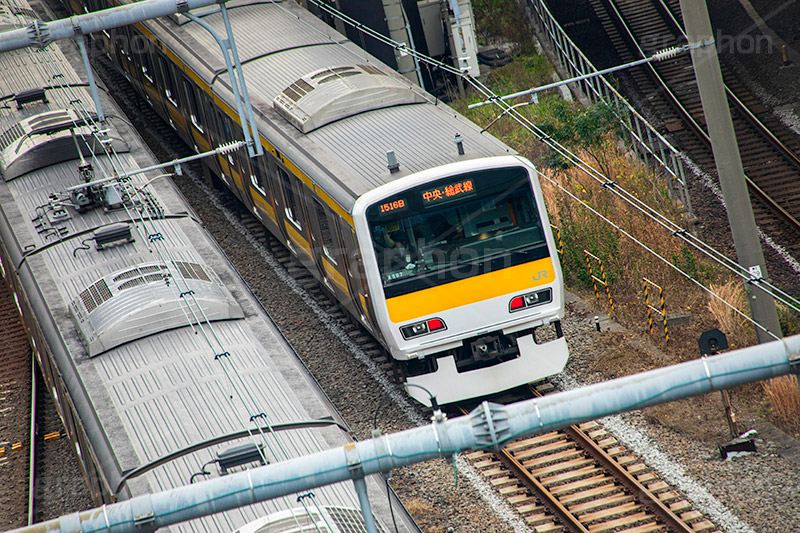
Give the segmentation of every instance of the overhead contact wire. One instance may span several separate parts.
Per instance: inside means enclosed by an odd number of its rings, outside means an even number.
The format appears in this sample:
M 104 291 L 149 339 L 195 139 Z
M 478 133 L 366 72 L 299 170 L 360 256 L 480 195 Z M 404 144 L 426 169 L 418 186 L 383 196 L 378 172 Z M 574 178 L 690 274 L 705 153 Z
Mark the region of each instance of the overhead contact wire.
M 472 76 L 442 62 L 410 49 L 405 45 L 386 37 L 356 21 L 318 0 L 309 0 L 317 7 L 383 43 L 396 49 L 405 51 L 422 61 L 462 78 L 480 93 L 489 99 L 541 141 L 574 164 L 614 194 L 649 218 L 670 231 L 671 235 L 676 236 L 704 255 L 749 283 L 756 285 L 782 303 L 800 313 L 800 302 L 764 279 L 753 279 L 745 268 L 722 254 L 709 245 L 693 236 L 688 232 L 608 178 L 577 155 L 547 135 L 520 113 L 504 102 L 489 88 Z M 664 258 L 657 256 L 661 260 L 707 291 L 712 292 L 698 281 L 676 267 Z M 760 329 L 768 330 L 759 324 Z
M 230 357 L 216 357 L 227 378 L 249 415 L 249 422 L 256 426 L 261 437 L 276 460 L 282 453 L 284 459 L 288 458 L 288 454 L 254 395 L 245 382 L 239 370 L 202 307 L 189 289 L 188 282 L 176 265 L 176 258 L 160 239 L 152 240 L 148 237 L 158 233 L 155 229 L 155 220 L 146 205 L 142 202 L 142 209 L 132 209 L 128 202 L 123 202 L 123 208 L 133 221 L 139 221 L 144 227 L 147 238 L 139 231 L 138 224 L 134 224 L 136 231 L 149 248 L 157 254 L 161 262 L 165 265 L 179 292 L 187 297 L 176 296 L 185 303 L 180 307 L 191 329 L 200 333 L 215 356 L 224 353 Z M 136 189 L 131 193 L 130 179 L 125 177 L 124 169 L 125 165 L 111 143 L 103 143 L 100 137 L 101 128 L 72 86 L 61 81 L 63 77 L 54 69 L 56 62 L 48 48 L 36 50 L 44 61 L 36 62 L 38 68 L 46 68 L 48 72 L 44 72 L 67 96 L 69 103 L 83 120 L 84 124 L 92 131 L 93 139 L 103 146 L 117 183 L 124 189 L 130 199 L 139 198 L 140 202 L 142 189 Z M 94 148 L 89 144 L 85 137 L 81 137 L 93 162 L 104 176 L 110 176 L 103 163 L 96 157 Z M 263 419 L 281 451 L 281 454 L 276 452 L 258 420 Z M 244 425 L 251 437 L 256 437 L 249 424 Z M 77 121 L 71 120 L 75 129 L 79 127 Z M 228 359 L 229 371 L 222 359 Z M 267 459 L 259 449 L 262 459 L 267 463 Z M 147 225 L 152 225 L 153 229 L 148 229 Z

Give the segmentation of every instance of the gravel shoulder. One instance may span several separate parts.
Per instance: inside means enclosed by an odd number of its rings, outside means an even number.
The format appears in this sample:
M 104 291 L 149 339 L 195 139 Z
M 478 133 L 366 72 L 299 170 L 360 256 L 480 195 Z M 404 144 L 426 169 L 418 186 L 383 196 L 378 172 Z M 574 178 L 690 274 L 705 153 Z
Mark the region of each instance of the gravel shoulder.
M 723 459 L 718 448 L 731 440 L 720 394 L 715 393 L 670 403 L 603 419 L 601 423 L 623 443 L 638 454 L 668 482 L 681 492 L 724 531 L 792 532 L 800 530 L 800 491 L 797 480 L 800 475 L 800 443 L 774 426 L 763 416 L 768 408 L 759 401 L 759 384 L 740 387 L 730 391 L 740 431 L 755 430 L 756 453 Z M 569 305 L 571 358 L 566 373 L 560 380 L 564 388 L 597 382 L 640 371 L 640 366 L 654 368 L 662 366 L 671 357 L 658 349 L 645 335 L 631 332 L 609 320 L 589 302 L 575 299 Z M 594 315 L 603 316 L 601 333 L 593 328 Z

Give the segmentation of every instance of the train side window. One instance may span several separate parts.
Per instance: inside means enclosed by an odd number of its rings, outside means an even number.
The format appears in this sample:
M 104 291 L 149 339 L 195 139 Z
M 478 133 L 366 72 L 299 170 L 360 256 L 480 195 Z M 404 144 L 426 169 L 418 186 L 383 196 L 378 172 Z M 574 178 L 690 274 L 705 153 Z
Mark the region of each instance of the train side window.
M 139 55 L 141 64 L 141 69 L 144 77 L 152 84 L 154 83 L 154 71 L 152 59 L 149 52 L 150 47 L 146 37 L 142 35 L 140 37 L 140 41 L 142 45 Z
M 174 74 L 170 65 L 163 56 L 159 56 L 159 62 L 163 76 L 164 82 L 164 93 L 167 98 L 174 106 L 178 107 L 177 98 L 177 94 Z
M 302 229 L 301 216 L 301 210 L 296 192 L 293 189 L 290 177 L 286 171 L 279 167 L 277 170 L 279 176 L 284 194 L 285 204 L 285 212 L 288 219 L 299 228 Z
M 251 173 L 250 167 L 252 167 L 253 163 L 250 159 L 246 148 L 242 147 L 235 152 L 235 156 L 237 160 L 238 167 L 242 170 L 240 172 L 244 179 L 247 175 Z M 242 130 L 242 126 L 231 119 L 231 126 L 233 134 L 233 139 L 240 142 L 244 141 L 244 134 Z
M 269 199 L 268 191 L 268 185 L 264 165 L 264 156 L 251 160 L 251 166 L 252 173 L 250 177 L 253 187 L 257 189 L 265 198 Z
M 225 135 L 224 128 L 224 123 L 221 116 L 221 113 L 216 107 L 212 106 L 212 116 L 213 126 L 212 124 L 214 141 L 217 145 L 221 145 L 229 141 Z
M 199 99 L 198 103 L 203 113 L 204 118 L 203 123 L 207 125 L 209 131 L 207 137 L 210 142 L 218 133 L 214 131 L 218 128 L 215 117 L 215 107 L 211 98 L 208 94 L 201 90 L 199 92 Z
M 337 246 L 334 235 L 331 228 L 335 223 L 330 218 L 327 209 L 316 199 L 314 199 L 316 214 L 323 242 L 323 251 L 326 256 L 334 265 L 338 264 L 336 258 Z
M 185 78 L 183 79 L 187 102 L 191 123 L 202 133 L 204 133 L 204 128 L 201 122 L 201 115 L 195 89 L 191 82 Z
M 221 111 L 218 108 L 215 113 L 218 133 L 218 145 L 227 144 L 233 142 L 233 137 L 230 125 L 230 123 Z M 226 157 L 231 165 L 235 163 L 230 153 Z

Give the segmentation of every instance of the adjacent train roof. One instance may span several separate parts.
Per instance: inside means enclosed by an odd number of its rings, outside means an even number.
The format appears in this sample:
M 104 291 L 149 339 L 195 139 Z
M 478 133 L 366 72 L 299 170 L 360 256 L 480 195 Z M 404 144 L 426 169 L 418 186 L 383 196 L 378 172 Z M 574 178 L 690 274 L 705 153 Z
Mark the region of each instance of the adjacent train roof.
M 60 371 L 106 476 L 113 486 L 121 473 L 198 442 L 251 427 L 253 414 L 260 425 L 311 420 L 336 414 L 291 349 L 170 181 L 159 177 L 162 170 L 107 184 L 110 197 L 128 195 L 139 203 L 75 210 L 79 198 L 64 193 L 88 179 L 73 145 L 72 157 L 31 166 L 13 177 L 0 168 L 0 231 L 17 264 L 9 265 L 30 288 L 28 296 L 42 323 Z M 20 145 L 20 135 L 12 128 L 22 120 L 39 117 L 38 128 L 21 135 L 46 147 L 48 116 L 64 121 L 63 112 L 78 100 L 93 115 L 93 103 L 82 79 L 70 73 L 69 62 L 56 45 L 41 51 L 22 51 L 0 54 L 0 95 L 6 95 L 6 106 L 0 106 L 0 128 L 7 150 Z M 128 482 L 126 492 L 141 494 L 184 485 L 205 468 L 214 476 L 221 474 L 213 465 L 219 452 L 250 439 L 240 440 L 187 454 Z M 110 157 L 103 153 L 85 156 L 97 179 L 153 164 L 154 158 L 101 92 L 106 111 L 112 118 L 102 126 L 129 151 Z M 343 445 L 350 440 L 338 427 L 277 432 L 252 441 L 262 445 L 270 462 Z M 271 513 L 299 507 L 295 497 L 284 497 L 178 526 L 179 531 L 228 531 Z M 357 496 L 349 483 L 320 488 L 314 496 L 321 506 L 359 507 Z M 223 320 L 197 327 L 198 311 L 186 289 L 193 283 L 212 305 L 219 304 Z M 44 98 L 32 98 L 17 106 L 13 96 L 51 85 L 59 71 L 73 88 L 46 90 Z M 376 514 L 387 517 L 386 499 L 373 502 Z M 105 343 L 90 350 L 91 340 L 103 337 Z M 29 151 L 31 162 L 42 152 Z M 76 448 L 85 460 L 90 451 Z M 131 316 L 141 320 L 132 328 Z M 146 334 L 135 337 L 137 327 Z M 146 308 L 155 314 L 138 313 Z

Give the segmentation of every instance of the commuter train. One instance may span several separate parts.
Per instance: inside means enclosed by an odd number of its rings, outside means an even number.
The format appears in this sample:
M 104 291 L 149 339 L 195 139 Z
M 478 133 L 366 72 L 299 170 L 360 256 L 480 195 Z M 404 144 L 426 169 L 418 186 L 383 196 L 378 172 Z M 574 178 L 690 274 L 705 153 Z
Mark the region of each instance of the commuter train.
M 496 139 L 386 67 L 292 1 L 241 0 L 227 7 L 264 155 L 250 159 L 245 150 L 203 161 L 208 180 L 223 183 L 308 267 L 334 297 L 389 350 L 411 397 L 431 406 L 430 393 L 442 404 L 491 394 L 561 372 L 569 352 L 560 327 L 564 305 L 561 270 L 534 166 Z M 97 35 L 97 40 L 154 109 L 198 152 L 245 138 L 220 47 L 210 31 L 225 37 L 224 14 L 216 6 L 186 14 L 176 14 Z M 111 7 L 107 0 L 69 0 L 75 14 Z
M 99 92 L 107 120 L 101 124 L 86 82 L 71 65 L 81 65 L 75 45 L 71 49 L 51 44 L 47 48 L 0 53 L 0 275 L 12 290 L 31 339 L 32 349 L 97 504 L 112 502 L 352 443 L 346 425 L 170 180 L 159 170 L 134 173 L 157 163 L 105 93 Z M 175 527 L 175 531 L 364 531 L 358 494 L 351 483 L 340 483 L 198 519 Z M 372 509 L 383 532 L 394 517 L 402 531 L 418 531 L 394 497 L 390 506 L 386 487 L 369 477 Z M 33 11 L 21 0 L 0 4 L 2 29 L 28 28 Z M 136 521 L 148 523 L 146 508 Z

